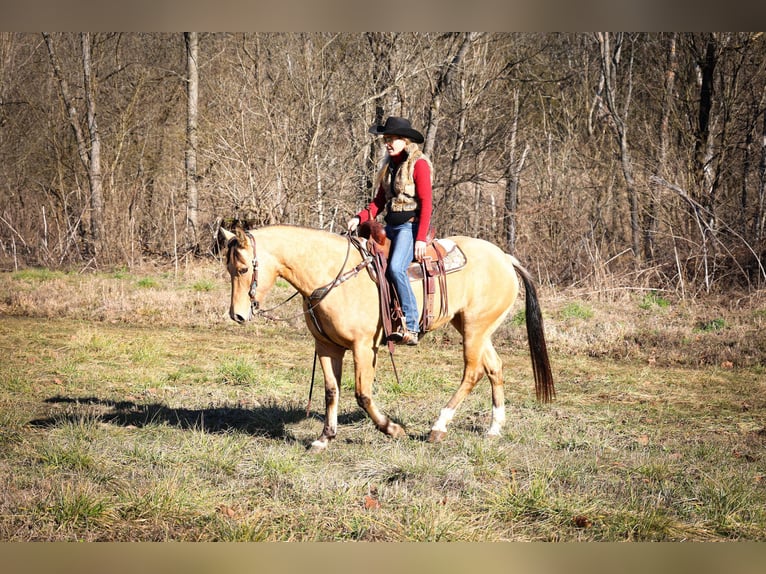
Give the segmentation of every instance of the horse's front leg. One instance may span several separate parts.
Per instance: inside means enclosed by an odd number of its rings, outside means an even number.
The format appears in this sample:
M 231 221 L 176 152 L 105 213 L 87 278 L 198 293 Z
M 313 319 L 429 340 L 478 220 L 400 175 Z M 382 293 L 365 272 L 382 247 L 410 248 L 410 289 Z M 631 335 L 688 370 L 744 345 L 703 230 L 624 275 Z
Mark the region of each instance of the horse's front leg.
M 342 373 L 342 363 L 345 350 L 339 347 L 326 345 L 317 341 L 316 350 L 323 373 L 325 390 L 325 422 L 321 436 L 316 440 L 312 442 L 310 448 L 311 452 L 323 452 L 328 446 L 330 441 L 336 437 L 338 420 L 339 389 Z
M 355 346 L 354 351 L 355 375 L 355 394 L 358 405 L 365 411 L 379 430 L 393 438 L 399 438 L 407 435 L 404 429 L 379 410 L 372 398 L 372 387 L 374 379 L 376 365 L 377 351 L 371 347 Z

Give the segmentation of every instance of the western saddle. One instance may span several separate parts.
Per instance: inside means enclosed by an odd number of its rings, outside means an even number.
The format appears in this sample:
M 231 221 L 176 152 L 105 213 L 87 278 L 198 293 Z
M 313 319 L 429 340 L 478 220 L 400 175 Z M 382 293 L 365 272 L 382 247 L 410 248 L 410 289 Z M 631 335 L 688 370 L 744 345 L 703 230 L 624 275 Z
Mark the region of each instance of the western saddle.
M 420 319 L 420 332 L 425 333 L 431 331 L 435 322 L 449 314 L 446 274 L 462 269 L 467 261 L 459 247 L 451 241 L 434 239 L 433 234 L 429 233 L 426 255 L 420 262 L 414 260 L 407 269 L 410 282 L 422 281 L 423 295 L 423 304 Z M 386 275 L 386 271 L 391 241 L 386 236 L 384 226 L 379 222 L 372 220 L 363 223 L 359 226 L 358 235 L 366 241 L 356 240 L 356 245 L 363 255 L 372 257 L 372 262 L 368 267 L 369 273 L 378 286 L 380 303 L 380 308 L 385 340 L 391 345 L 391 336 L 401 325 L 403 316 L 398 296 Z M 435 298 L 437 281 L 439 288 L 439 313 L 435 314 Z

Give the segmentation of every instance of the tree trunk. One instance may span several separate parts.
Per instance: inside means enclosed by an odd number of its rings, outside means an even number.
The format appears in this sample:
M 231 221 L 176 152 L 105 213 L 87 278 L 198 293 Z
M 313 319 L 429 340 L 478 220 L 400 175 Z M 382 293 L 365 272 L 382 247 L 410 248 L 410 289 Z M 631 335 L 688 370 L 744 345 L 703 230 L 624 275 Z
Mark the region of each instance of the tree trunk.
M 759 251 L 763 249 L 762 243 L 766 229 L 766 110 L 763 115 L 760 143 L 760 158 L 758 172 L 759 176 L 758 193 L 758 197 L 756 205 L 756 211 L 753 223 L 753 230 L 754 244 Z M 764 88 L 764 99 L 766 99 L 766 88 Z
M 670 37 L 668 46 L 665 75 L 664 96 L 662 106 L 659 133 L 659 146 L 657 154 L 657 173 L 662 179 L 670 180 L 667 173 L 667 158 L 670 141 L 669 124 L 675 89 L 675 80 L 677 72 L 677 33 L 673 32 Z M 647 261 L 653 261 L 655 256 L 655 236 L 657 232 L 658 218 L 657 212 L 661 190 L 659 184 L 654 183 L 651 188 L 648 208 L 644 224 L 644 256 Z
M 79 158 L 87 174 L 89 186 L 90 224 L 87 234 L 86 250 L 90 256 L 96 257 L 101 255 L 104 236 L 103 212 L 104 208 L 100 159 L 100 140 L 96 118 L 96 110 L 95 89 L 93 85 L 91 57 L 91 39 L 89 33 L 80 33 L 84 80 L 85 98 L 87 109 L 87 123 L 90 146 L 81 128 L 77 109 L 70 91 L 69 85 L 64 76 L 49 33 L 43 33 L 55 78 L 58 82 L 61 96 L 67 111 L 67 115 L 76 140 Z
M 618 108 L 616 100 L 617 80 L 617 67 L 620 63 L 622 47 L 622 34 L 617 36 L 618 42 L 613 48 L 610 33 L 598 33 L 597 37 L 600 47 L 600 52 L 603 81 L 603 98 L 606 104 L 611 125 L 615 133 L 619 148 L 621 168 L 626 185 L 629 207 L 631 238 L 631 245 L 634 255 L 637 259 L 641 257 L 640 246 L 640 230 L 638 218 L 638 197 L 633 172 L 633 168 L 627 132 L 627 122 L 632 90 L 632 54 L 628 71 L 626 95 L 622 111 Z
M 711 32 L 706 42 L 704 56 L 700 58 L 697 64 L 700 76 L 700 100 L 698 114 L 698 122 L 695 145 L 695 157 L 698 179 L 698 199 L 705 208 L 710 209 L 709 199 L 712 193 L 712 182 L 710 161 L 712 154 L 711 150 L 712 146 L 710 135 L 710 127 L 713 103 L 714 79 L 714 73 L 717 62 L 715 38 Z
M 194 32 L 184 32 L 187 61 L 187 115 L 185 165 L 185 174 L 187 201 L 185 229 L 187 249 L 197 251 L 199 247 L 198 228 L 197 150 L 198 146 L 198 98 L 199 82 L 198 59 L 198 34 Z
M 698 60 L 700 98 L 695 146 L 695 163 L 697 182 L 695 191 L 697 195 L 696 200 L 702 207 L 702 212 L 699 216 L 704 219 L 704 225 L 701 230 L 702 240 L 702 258 L 706 291 L 710 290 L 713 280 L 715 255 L 713 251 L 716 243 L 710 241 L 716 229 L 716 211 L 714 203 L 716 180 L 712 163 L 714 150 L 710 128 L 713 112 L 714 84 L 714 73 L 717 63 L 717 43 L 714 33 L 707 34 L 704 53 Z
M 397 115 L 391 111 L 396 108 L 395 85 L 393 81 L 393 58 L 396 45 L 397 33 L 367 32 L 365 36 L 372 55 L 370 74 L 372 82 L 374 96 L 371 101 L 375 109 L 374 125 L 383 125 L 386 115 Z M 377 138 L 371 138 L 366 132 L 368 126 L 365 126 L 364 145 L 364 153 L 365 163 L 362 169 L 363 178 L 356 203 L 363 206 L 370 202 L 377 192 L 373 187 L 380 161 L 382 142 Z
M 91 40 L 90 33 L 81 33 L 81 39 L 85 96 L 87 111 L 87 123 L 90 140 L 90 154 L 89 173 L 91 216 L 91 233 L 95 257 L 103 256 L 104 236 L 104 202 L 102 184 L 101 157 L 101 144 L 96 115 L 96 99 L 91 60 Z
M 523 151 L 520 158 L 516 160 L 517 148 L 517 138 L 520 108 L 518 91 L 514 91 L 514 107 L 508 152 L 508 159 L 505 172 L 506 182 L 504 202 L 504 230 L 506 249 L 508 253 L 514 254 L 517 232 L 517 223 L 518 191 L 520 176 L 528 151 L 528 145 Z

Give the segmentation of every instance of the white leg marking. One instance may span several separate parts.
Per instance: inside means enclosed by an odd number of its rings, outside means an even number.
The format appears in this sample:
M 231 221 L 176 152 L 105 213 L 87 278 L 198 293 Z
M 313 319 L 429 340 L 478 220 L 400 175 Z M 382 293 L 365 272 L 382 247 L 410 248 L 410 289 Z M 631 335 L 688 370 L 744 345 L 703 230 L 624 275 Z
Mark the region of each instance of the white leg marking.
M 492 422 L 490 428 L 487 433 L 490 436 L 498 436 L 501 434 L 501 430 L 504 425 L 506 421 L 506 415 L 504 406 L 498 407 L 492 407 Z
M 432 430 L 444 432 L 448 431 L 447 430 L 447 426 L 451 421 L 455 413 L 455 409 L 443 408 L 440 413 L 439 419 L 433 424 Z

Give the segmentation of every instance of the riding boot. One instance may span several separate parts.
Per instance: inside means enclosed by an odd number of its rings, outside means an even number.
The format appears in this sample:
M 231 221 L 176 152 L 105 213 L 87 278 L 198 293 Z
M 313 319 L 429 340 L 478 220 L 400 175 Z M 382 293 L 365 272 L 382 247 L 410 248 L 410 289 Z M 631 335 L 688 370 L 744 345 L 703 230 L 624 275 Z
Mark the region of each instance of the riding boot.
M 407 326 L 406 317 L 401 314 L 401 321 L 394 332 L 391 335 L 389 339 L 395 342 L 405 344 L 409 346 L 414 346 L 418 344 L 418 330 L 410 330 Z

